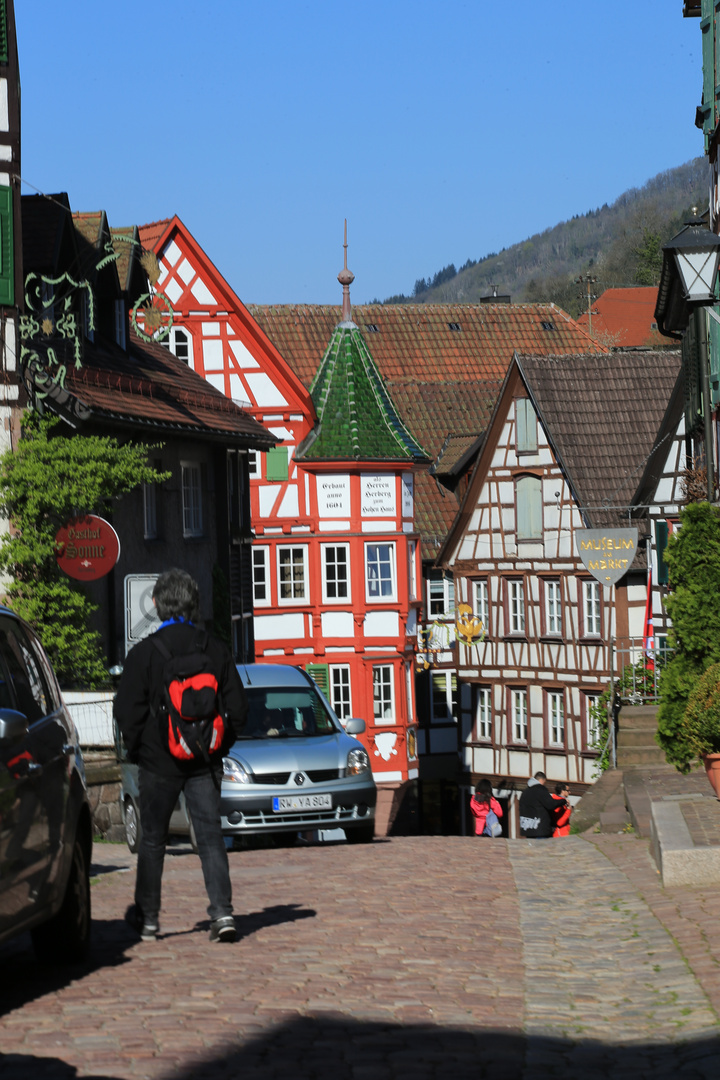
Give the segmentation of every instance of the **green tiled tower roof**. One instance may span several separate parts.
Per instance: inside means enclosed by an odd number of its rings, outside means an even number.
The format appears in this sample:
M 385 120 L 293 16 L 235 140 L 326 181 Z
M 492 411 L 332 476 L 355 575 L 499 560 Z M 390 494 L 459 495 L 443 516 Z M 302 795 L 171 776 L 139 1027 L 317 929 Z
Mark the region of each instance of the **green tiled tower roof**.
M 403 424 L 378 369 L 356 324 L 352 321 L 349 288 L 355 276 L 347 268 L 347 222 L 345 222 L 344 251 L 344 266 L 337 278 L 343 287 L 342 321 L 337 325 L 310 388 L 318 419 L 317 425 L 299 448 L 296 456 L 304 460 L 349 460 L 426 462 L 430 459 Z
M 430 459 L 404 426 L 358 327 L 353 322 L 342 322 L 336 327 L 310 389 L 318 418 L 317 426 L 297 455 L 304 460 L 407 460 L 419 463 Z

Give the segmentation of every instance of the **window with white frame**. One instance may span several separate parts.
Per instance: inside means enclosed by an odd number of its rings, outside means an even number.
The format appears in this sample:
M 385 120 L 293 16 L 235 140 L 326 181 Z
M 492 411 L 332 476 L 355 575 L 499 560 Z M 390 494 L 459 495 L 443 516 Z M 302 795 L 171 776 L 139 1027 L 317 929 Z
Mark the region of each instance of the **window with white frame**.
M 191 360 L 191 340 L 188 332 L 177 327 L 173 327 L 159 342 L 164 347 L 174 354 L 177 359 L 189 365 Z
M 259 547 L 252 546 L 252 564 L 253 598 L 255 603 L 263 605 L 269 604 L 271 599 L 270 592 L 269 557 L 269 547 Z
M 197 537 L 203 534 L 202 479 L 201 467 L 198 463 L 188 462 L 181 462 L 182 482 L 183 528 L 184 537 Z
M 396 599 L 395 545 L 391 543 L 365 543 L 366 597 L 369 601 L 391 601 Z
M 523 476 L 516 480 L 516 532 L 517 540 L 543 540 L 543 530 L 542 481 L 536 476 Z
M 431 679 L 431 719 L 433 723 L 450 723 L 456 720 L 458 700 L 458 693 L 457 674 L 450 672 L 434 672 Z
M 428 580 L 428 613 L 430 619 L 453 615 L 455 607 L 455 595 L 453 574 L 432 570 Z
M 528 716 L 527 693 L 527 689 L 512 689 L 510 692 L 510 705 L 511 737 L 513 742 L 520 743 L 527 743 L 528 731 Z
M 153 484 L 143 483 L 143 504 L 144 526 L 144 538 L 149 540 L 152 539 L 157 539 L 158 534 L 157 517 L 157 485 Z
M 307 546 L 278 546 L 277 550 L 278 568 L 278 598 L 281 603 L 285 602 L 302 601 L 307 599 Z
M 544 585 L 545 611 L 545 621 L 544 630 L 547 635 L 562 636 L 561 582 L 545 580 Z
M 518 453 L 537 452 L 537 424 L 536 413 L 529 398 L 516 399 L 516 447 Z
M 408 573 L 409 599 L 414 600 L 418 599 L 417 592 L 417 541 L 411 540 L 408 544 Z
M 507 587 L 508 631 L 510 635 L 525 635 L 525 604 L 524 581 L 520 579 L 511 579 L 506 582 Z
M 582 583 L 583 601 L 583 627 L 585 636 L 601 636 L 601 586 L 598 582 L 584 579 Z
M 378 665 L 373 667 L 373 698 L 374 720 L 376 724 L 394 723 L 395 717 L 394 672 L 392 665 Z
M 348 665 L 330 665 L 329 671 L 330 677 L 330 702 L 336 714 L 341 721 L 345 721 L 352 716 L 351 705 L 350 669 Z
M 476 736 L 478 740 L 485 741 L 491 741 L 492 735 L 491 689 L 487 687 L 476 687 L 476 707 L 475 711 L 476 725 Z
M 596 712 L 599 704 L 600 696 L 596 694 L 584 694 L 585 723 L 585 741 L 587 749 L 593 749 L 597 748 L 600 740 L 600 722 Z
M 322 545 L 323 593 L 323 600 L 330 602 L 349 599 L 350 595 L 349 560 L 349 548 L 347 544 L 339 544 L 335 545 Z
M 488 581 L 483 579 L 474 581 L 472 584 L 474 596 L 474 614 L 481 620 L 486 636 L 489 634 L 489 604 Z
M 549 747 L 564 747 L 565 737 L 564 695 L 562 691 L 552 691 L 547 693 L 548 739 Z

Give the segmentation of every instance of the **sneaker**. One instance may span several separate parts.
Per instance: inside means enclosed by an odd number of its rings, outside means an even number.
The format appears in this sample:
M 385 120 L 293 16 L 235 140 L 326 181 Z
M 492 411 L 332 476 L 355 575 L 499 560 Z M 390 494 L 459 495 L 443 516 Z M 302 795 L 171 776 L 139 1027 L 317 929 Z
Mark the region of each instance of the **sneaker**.
M 231 914 L 217 919 L 211 922 L 209 938 L 210 942 L 221 942 L 230 943 L 236 941 L 236 930 L 234 918 Z
M 125 920 L 139 935 L 141 939 L 147 941 L 156 939 L 159 932 L 159 924 L 145 920 L 141 909 L 138 905 L 134 904 L 128 907 L 125 916 Z

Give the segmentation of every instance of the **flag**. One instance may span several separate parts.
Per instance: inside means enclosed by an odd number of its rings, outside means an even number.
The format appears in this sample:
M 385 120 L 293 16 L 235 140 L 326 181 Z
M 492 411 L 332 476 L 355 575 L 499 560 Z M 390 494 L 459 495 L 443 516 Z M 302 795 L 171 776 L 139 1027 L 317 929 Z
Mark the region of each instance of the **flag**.
M 650 565 L 648 572 L 646 603 L 644 620 L 643 639 L 643 648 L 645 659 L 645 666 L 648 671 L 655 671 L 654 638 L 654 630 L 652 608 L 652 568 Z

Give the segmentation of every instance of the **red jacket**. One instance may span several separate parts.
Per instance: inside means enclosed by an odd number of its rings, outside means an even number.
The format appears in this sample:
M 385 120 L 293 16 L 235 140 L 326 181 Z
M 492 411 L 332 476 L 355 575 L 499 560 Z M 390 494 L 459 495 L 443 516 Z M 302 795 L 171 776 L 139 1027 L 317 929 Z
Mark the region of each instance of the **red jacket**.
M 492 809 L 498 818 L 501 819 L 503 815 L 502 808 L 495 798 L 491 797 L 489 806 L 484 802 L 479 802 L 473 794 L 470 801 L 470 807 L 475 819 L 475 835 L 481 835 L 484 829 L 487 815 L 488 809 Z
M 572 812 L 572 808 L 563 796 L 551 793 L 553 798 L 558 801 L 559 805 L 556 811 L 556 816 L 555 827 L 552 834 L 553 837 L 565 836 L 570 834 L 570 819 Z

